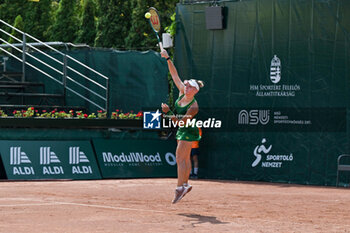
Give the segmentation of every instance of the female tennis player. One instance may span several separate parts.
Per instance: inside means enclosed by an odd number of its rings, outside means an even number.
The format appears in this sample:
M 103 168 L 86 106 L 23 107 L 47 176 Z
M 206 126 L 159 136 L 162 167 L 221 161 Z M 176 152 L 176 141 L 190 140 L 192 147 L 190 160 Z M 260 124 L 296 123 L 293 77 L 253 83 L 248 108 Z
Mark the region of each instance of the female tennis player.
M 204 85 L 202 81 L 198 81 L 193 79 L 182 82 L 172 61 L 171 61 L 167 51 L 163 50 L 161 53 L 162 57 L 166 58 L 171 76 L 175 84 L 179 91 L 179 96 L 175 103 L 175 114 L 172 112 L 167 104 L 162 103 L 162 110 L 165 114 L 170 115 L 172 121 L 179 123 L 177 124 L 186 126 L 186 122 L 194 117 L 198 112 L 198 104 L 194 97 Z M 176 151 L 176 155 L 178 178 L 177 188 L 175 190 L 175 196 L 172 202 L 174 204 L 181 200 L 187 193 L 191 191 L 192 186 L 188 184 L 189 177 L 191 170 L 190 154 L 193 141 L 199 141 L 200 139 L 199 131 L 197 127 L 179 127 L 176 136 L 178 142 Z

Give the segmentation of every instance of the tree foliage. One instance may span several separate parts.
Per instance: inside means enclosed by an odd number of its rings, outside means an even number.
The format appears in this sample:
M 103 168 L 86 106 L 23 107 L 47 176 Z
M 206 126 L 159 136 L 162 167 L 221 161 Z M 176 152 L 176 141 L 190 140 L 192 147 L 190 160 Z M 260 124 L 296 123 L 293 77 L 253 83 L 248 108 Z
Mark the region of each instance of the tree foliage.
M 83 10 L 81 20 L 80 29 L 78 33 L 78 38 L 77 42 L 81 43 L 85 43 L 90 45 L 93 46 L 94 44 L 95 39 L 96 35 L 96 22 L 95 18 L 96 6 L 93 0 L 85 0 L 83 4 Z
M 35 37 L 41 40 L 46 40 L 47 38 L 43 35 L 46 33 L 47 29 L 52 22 L 51 17 L 52 7 L 51 9 L 52 1 L 50 0 L 41 0 L 39 3 L 20 0 L 3 0 L 3 2 L 0 6 L 0 19 L 13 25 L 12 23 L 18 15 L 22 15 L 21 16 L 23 20 L 23 24 L 22 31 L 29 33 Z
M 47 30 L 52 23 L 52 15 L 51 11 L 52 1 L 50 0 L 40 0 L 40 4 L 37 2 L 28 2 L 27 5 L 24 15 L 24 27 L 25 31 L 32 35 L 40 40 L 47 40 L 46 33 Z
M 0 3 L 0 18 L 8 23 L 13 24 L 15 20 L 15 18 L 19 15 L 23 15 L 24 17 L 23 10 L 27 4 L 27 2 L 24 2 L 20 0 L 3 0 L 2 3 L 1 5 Z
M 79 19 L 78 17 L 80 2 L 76 0 L 60 0 L 58 9 L 54 14 L 54 21 L 52 27 L 49 28 L 50 39 L 53 41 L 70 42 L 75 42 L 79 26 Z
M 34 2 L 26 0 L 0 0 L 0 19 L 1 19 L 13 25 L 16 17 L 21 15 L 23 22 L 23 31 L 43 41 L 54 41 L 86 43 L 92 46 L 123 49 L 136 49 L 140 50 L 155 49 L 157 44 L 157 39 L 148 22 L 144 17 L 150 6 L 157 7 L 161 17 L 162 30 L 171 24 L 170 16 L 174 14 L 175 10 L 175 5 L 179 0 L 127 0 L 41 0 L 38 2 Z
M 132 12 L 132 26 L 128 35 L 125 40 L 125 43 L 128 49 L 141 48 L 155 48 L 157 41 L 156 37 L 150 25 L 149 26 L 149 21 L 144 18 L 145 14 L 151 6 L 156 8 L 160 16 L 162 31 L 164 31 L 164 27 L 170 24 L 170 16 L 174 13 L 175 9 L 175 5 L 177 1 L 171 0 L 166 1 L 146 0 L 135 0 L 135 5 Z
M 99 13 L 100 17 L 99 17 L 97 37 L 96 36 L 95 46 L 102 47 L 106 47 L 125 48 L 125 44 L 124 41 L 129 32 L 129 28 L 131 27 L 131 18 L 130 13 L 131 9 L 132 1 L 118 0 L 113 0 L 107 1 L 103 0 L 98 1 L 100 11 Z M 108 7 L 104 6 L 108 1 L 107 5 Z
M 15 19 L 14 23 L 14 27 L 18 29 L 19 30 L 23 30 L 24 24 L 23 25 L 23 20 L 21 15 L 18 15 Z M 11 34 L 13 36 L 20 40 L 24 39 L 23 38 L 22 34 L 21 34 L 14 29 L 12 29 Z M 18 41 L 12 37 L 10 37 L 8 41 L 10 43 L 19 43 L 19 41 Z
M 153 47 L 157 44 L 157 40 L 155 36 L 154 37 L 153 32 L 150 25 L 149 26 L 149 21 L 144 18 L 144 15 L 148 10 L 151 4 L 152 5 L 151 1 L 147 0 L 136 0 L 136 3 L 134 8 L 132 12 L 132 22 L 133 22 L 132 26 L 128 35 L 125 39 L 125 43 L 126 45 L 129 49 L 133 49 L 139 47 Z

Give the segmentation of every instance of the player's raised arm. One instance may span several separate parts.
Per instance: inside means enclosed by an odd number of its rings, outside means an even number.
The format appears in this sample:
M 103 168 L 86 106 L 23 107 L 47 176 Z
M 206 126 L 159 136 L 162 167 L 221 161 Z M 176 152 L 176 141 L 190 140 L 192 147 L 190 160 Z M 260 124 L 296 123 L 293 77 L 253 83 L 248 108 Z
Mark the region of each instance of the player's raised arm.
M 161 56 L 165 58 L 166 58 L 168 65 L 169 70 L 173 80 L 179 91 L 180 95 L 184 94 L 184 85 L 179 76 L 175 66 L 174 65 L 169 56 L 166 50 L 162 50 L 161 52 Z

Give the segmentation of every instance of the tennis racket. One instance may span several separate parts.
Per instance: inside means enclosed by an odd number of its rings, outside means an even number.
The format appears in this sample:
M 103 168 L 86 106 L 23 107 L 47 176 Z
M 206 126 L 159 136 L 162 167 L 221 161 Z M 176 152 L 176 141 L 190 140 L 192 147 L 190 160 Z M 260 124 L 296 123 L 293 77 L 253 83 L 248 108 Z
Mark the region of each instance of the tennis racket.
M 149 19 L 150 24 L 152 28 L 156 35 L 161 52 L 162 51 L 164 50 L 163 47 L 162 42 L 161 42 L 158 34 L 161 29 L 161 25 L 160 18 L 158 12 L 155 7 L 150 7 L 148 12 L 152 15 L 151 16 Z

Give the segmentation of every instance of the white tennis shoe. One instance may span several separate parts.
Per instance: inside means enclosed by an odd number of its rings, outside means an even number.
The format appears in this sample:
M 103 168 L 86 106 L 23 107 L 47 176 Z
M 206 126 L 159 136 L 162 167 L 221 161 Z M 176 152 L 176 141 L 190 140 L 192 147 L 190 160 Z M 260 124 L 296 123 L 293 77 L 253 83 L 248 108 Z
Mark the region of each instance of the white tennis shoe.
M 191 185 L 187 185 L 185 186 L 181 186 L 181 188 L 179 188 L 175 189 L 175 196 L 172 202 L 172 204 L 174 204 L 178 202 L 188 193 L 192 190 L 192 186 Z
M 185 191 L 183 197 L 192 190 L 192 186 L 188 184 L 183 186 L 185 189 Z

